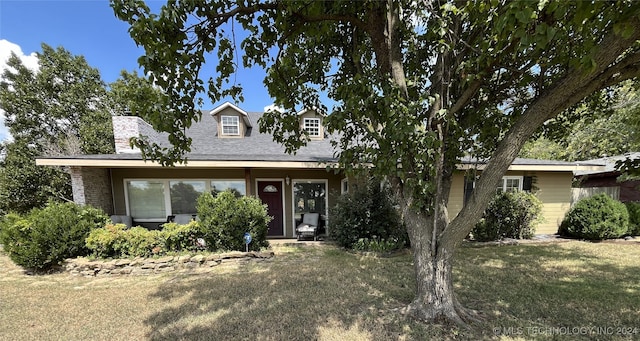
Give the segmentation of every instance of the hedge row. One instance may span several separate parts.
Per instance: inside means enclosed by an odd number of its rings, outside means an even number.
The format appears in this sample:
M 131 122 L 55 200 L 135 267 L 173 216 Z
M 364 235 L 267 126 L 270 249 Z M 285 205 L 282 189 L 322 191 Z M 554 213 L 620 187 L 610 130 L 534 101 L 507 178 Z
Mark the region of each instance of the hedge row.
M 202 250 L 216 251 L 245 250 L 243 235 L 248 232 L 253 237 L 249 246 L 251 250 L 258 250 L 269 245 L 266 239 L 269 220 L 266 207 L 256 197 L 236 197 L 231 191 L 219 193 L 215 198 L 209 193 L 203 194 L 198 200 L 197 210 L 200 220 L 184 225 L 172 223 L 164 224 L 162 230 L 150 230 L 140 227 L 127 228 L 123 225 L 110 224 L 109 218 L 100 210 L 86 206 L 80 206 L 73 203 L 51 203 L 43 209 L 35 209 L 25 215 L 8 214 L 0 222 L 0 242 L 11 259 L 17 264 L 26 268 L 43 270 L 59 264 L 65 259 L 93 254 L 98 257 L 119 257 L 159 255 L 169 252 L 197 251 Z

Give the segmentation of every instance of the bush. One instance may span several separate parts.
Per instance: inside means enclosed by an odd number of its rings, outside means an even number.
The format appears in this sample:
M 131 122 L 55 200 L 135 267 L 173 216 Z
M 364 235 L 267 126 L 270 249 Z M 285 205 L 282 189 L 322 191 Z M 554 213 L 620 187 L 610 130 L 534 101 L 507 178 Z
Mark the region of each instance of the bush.
M 121 247 L 122 256 L 137 257 L 148 257 L 165 253 L 164 244 L 161 231 L 155 230 L 149 230 L 143 227 L 136 226 L 125 231 L 125 237 L 123 245 Z
M 154 230 L 152 231 L 142 227 L 134 227 L 129 229 L 123 224 L 109 224 L 102 228 L 93 230 L 86 239 L 86 245 L 92 251 L 94 255 L 100 258 L 107 258 L 112 257 L 116 258 L 125 257 L 146 257 L 154 255 L 158 255 L 166 252 L 164 237 L 161 231 Z
M 624 204 L 611 198 L 607 195 L 602 193 L 591 197 L 581 200 L 572 207 L 567 214 L 562 222 L 558 232 L 560 235 L 591 240 L 600 240 L 605 239 L 618 238 L 628 233 L 629 215 Z
M 121 255 L 122 246 L 125 242 L 125 231 L 128 227 L 124 224 L 107 224 L 105 227 L 93 230 L 85 240 L 87 248 L 96 256 L 100 258 L 116 257 Z
M 640 236 L 640 203 L 636 202 L 626 202 L 625 205 L 627 209 L 629 216 L 629 223 L 628 234 L 634 236 Z
M 252 241 L 249 245 L 249 250 L 258 250 L 269 245 L 266 239 L 268 224 L 272 218 L 267 215 L 267 207 L 257 198 L 245 196 L 237 198 L 231 191 L 227 190 L 214 197 L 211 193 L 204 193 L 197 200 L 197 210 L 200 221 L 200 227 L 209 250 L 236 250 L 245 251 L 244 233 L 249 232 L 252 237 Z
M 0 236 L 0 240 L 9 256 L 16 264 L 26 268 L 44 270 L 61 263 L 64 259 L 87 255 L 89 251 L 86 246 L 85 241 L 91 231 L 105 225 L 110 219 L 101 210 L 87 206 L 82 206 L 72 203 L 56 203 L 50 202 L 46 207 L 41 209 L 37 208 L 32 210 L 24 216 L 16 214 L 9 214 L 2 219 L 2 232 Z
M 173 223 L 167 223 L 163 225 L 162 236 L 164 240 L 164 246 L 167 251 L 173 251 L 177 252 L 186 251 L 192 252 L 206 249 L 206 243 L 202 243 L 204 236 L 200 224 L 196 221 L 192 221 L 184 225 Z
M 500 240 L 504 238 L 523 239 L 530 239 L 535 233 L 536 226 L 540 222 L 541 218 L 542 202 L 532 193 L 520 191 L 521 192 L 504 192 L 497 195 L 490 203 L 485 211 L 481 220 L 477 223 L 472 231 L 473 238 L 478 241 L 489 241 Z
M 347 248 L 354 248 L 357 244 L 358 249 L 373 247 L 381 241 L 392 242 L 395 247 L 399 248 L 405 246 L 408 240 L 407 232 L 394 206 L 387 188 L 380 186 L 381 182 L 372 177 L 366 183 L 359 186 L 351 186 L 350 192 L 344 194 L 339 197 L 336 204 L 331 210 L 332 223 L 331 228 L 331 237 L 340 245 Z

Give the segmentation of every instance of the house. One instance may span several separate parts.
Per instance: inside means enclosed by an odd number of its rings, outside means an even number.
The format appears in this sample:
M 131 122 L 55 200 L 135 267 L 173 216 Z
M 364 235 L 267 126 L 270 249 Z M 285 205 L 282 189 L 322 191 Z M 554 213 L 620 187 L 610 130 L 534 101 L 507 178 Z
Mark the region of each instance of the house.
M 625 154 L 578 162 L 578 163 L 601 164 L 604 166 L 602 170 L 577 170 L 574 175 L 575 185 L 573 192 L 572 202 L 576 202 L 585 197 L 588 197 L 598 193 L 605 193 L 609 195 L 614 199 L 624 202 L 640 202 L 640 180 L 627 179 L 621 178 L 622 172 L 618 171 L 615 163 L 628 159 L 635 160 L 640 159 L 640 152 L 634 152 Z
M 255 195 L 268 205 L 268 214 L 274 217 L 270 225 L 268 235 L 273 238 L 293 238 L 296 222 L 307 212 L 319 213 L 328 233 L 330 229 L 329 209 L 340 194 L 348 189 L 348 181 L 343 172 L 336 167 L 335 151 L 323 127 L 323 116 L 312 110 L 298 112 L 301 128 L 307 131 L 311 140 L 294 155 L 285 154 L 285 148 L 274 142 L 271 135 L 260 133 L 256 123 L 263 113 L 247 112 L 230 103 L 224 103 L 213 110 L 204 112 L 200 121 L 193 123 L 186 133 L 193 141 L 187 164 L 163 168 L 157 163 L 143 160 L 139 151 L 129 145 L 129 138 L 143 134 L 156 142 L 167 144 L 167 135 L 154 131 L 150 125 L 138 117 L 114 116 L 113 121 L 116 153 L 111 155 L 83 155 L 37 158 L 37 165 L 69 167 L 75 202 L 100 207 L 110 214 L 132 216 L 135 225 L 156 227 L 170 215 L 183 214 L 195 214 L 195 200 L 203 192 L 231 189 L 240 195 Z M 558 224 L 570 206 L 571 184 L 574 169 L 589 167 L 563 162 L 517 159 L 511 166 L 498 190 L 535 190 L 543 202 L 546 221 L 539 229 L 539 233 L 556 233 Z M 464 196 L 474 184 L 465 181 L 465 171 L 476 167 L 481 170 L 482 166 L 469 160 L 460 163 L 460 171 L 455 176 L 450 198 L 450 216 L 457 214 L 464 204 Z

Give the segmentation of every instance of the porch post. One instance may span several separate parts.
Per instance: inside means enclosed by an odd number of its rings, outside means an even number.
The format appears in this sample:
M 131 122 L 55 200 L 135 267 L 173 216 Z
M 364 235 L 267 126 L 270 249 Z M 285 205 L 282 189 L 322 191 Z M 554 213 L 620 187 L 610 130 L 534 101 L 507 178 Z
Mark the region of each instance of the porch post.
M 251 171 L 248 167 L 244 169 L 245 173 L 245 181 L 246 191 L 246 195 L 251 195 L 256 194 L 252 192 L 251 179 Z

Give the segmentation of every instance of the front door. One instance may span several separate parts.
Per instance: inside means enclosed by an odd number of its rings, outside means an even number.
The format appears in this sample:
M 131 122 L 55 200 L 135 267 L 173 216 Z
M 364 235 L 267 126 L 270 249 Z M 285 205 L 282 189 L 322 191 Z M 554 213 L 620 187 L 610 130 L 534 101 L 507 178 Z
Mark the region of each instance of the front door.
M 268 206 L 268 215 L 273 217 L 272 221 L 269 223 L 268 236 L 284 236 L 283 215 L 283 202 L 282 181 L 258 181 L 257 189 L 258 191 L 258 196 L 262 201 L 262 202 Z

